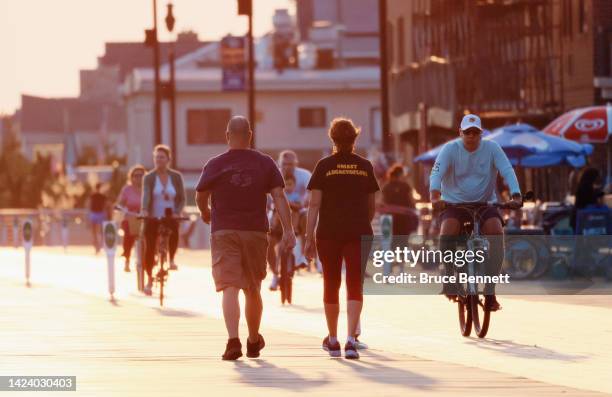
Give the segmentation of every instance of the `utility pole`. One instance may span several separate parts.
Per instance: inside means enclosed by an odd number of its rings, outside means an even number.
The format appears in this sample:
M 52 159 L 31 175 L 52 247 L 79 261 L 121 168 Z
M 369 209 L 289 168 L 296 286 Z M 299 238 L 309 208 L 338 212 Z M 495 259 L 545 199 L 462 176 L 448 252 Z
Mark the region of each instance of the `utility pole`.
M 170 114 L 170 123 L 171 128 L 170 133 L 170 144 L 172 152 L 172 157 L 175 167 L 178 168 L 177 148 L 177 144 L 176 140 L 177 136 L 176 125 L 176 94 L 175 63 L 175 42 L 172 41 L 169 54 L 170 80 L 169 84 Z M 173 3 L 167 3 L 167 14 L 165 19 L 167 30 L 172 34 L 175 24 L 175 18 L 173 14 Z
M 255 94 L 255 68 L 254 53 L 253 30 L 253 4 L 252 0 L 238 0 L 238 15 L 246 15 L 248 18 L 248 32 L 247 36 L 248 44 L 248 86 L 247 90 L 248 94 L 248 117 L 253 133 L 251 144 L 251 148 L 255 148 L 256 115 Z
M 158 35 L 157 32 L 157 0 L 152 0 L 153 10 L 153 29 L 149 29 L 145 30 L 145 45 L 153 48 L 153 59 L 154 81 L 154 144 L 161 144 L 161 103 L 160 80 L 159 66 L 160 60 Z
M 392 150 L 392 141 L 390 131 L 389 97 L 388 80 L 388 72 L 387 37 L 387 4 L 386 0 L 378 0 L 379 10 L 379 34 L 380 60 L 379 59 L 380 70 L 381 111 L 382 137 L 382 149 L 385 154 Z

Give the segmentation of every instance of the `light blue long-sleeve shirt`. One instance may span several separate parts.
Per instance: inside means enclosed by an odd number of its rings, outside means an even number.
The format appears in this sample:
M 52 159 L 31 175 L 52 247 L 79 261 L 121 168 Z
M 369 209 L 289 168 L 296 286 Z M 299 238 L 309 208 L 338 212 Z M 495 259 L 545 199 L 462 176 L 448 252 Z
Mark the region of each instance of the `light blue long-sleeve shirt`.
M 430 175 L 430 191 L 436 190 L 441 191 L 442 200 L 452 203 L 473 202 L 497 202 L 496 187 L 497 173 L 501 174 L 509 188 L 511 194 L 520 193 L 520 188 L 514 171 L 510 162 L 500 146 L 496 142 L 488 140 L 482 140 L 477 150 L 470 152 L 465 149 L 462 140 L 458 138 L 445 144 L 436 159 Z

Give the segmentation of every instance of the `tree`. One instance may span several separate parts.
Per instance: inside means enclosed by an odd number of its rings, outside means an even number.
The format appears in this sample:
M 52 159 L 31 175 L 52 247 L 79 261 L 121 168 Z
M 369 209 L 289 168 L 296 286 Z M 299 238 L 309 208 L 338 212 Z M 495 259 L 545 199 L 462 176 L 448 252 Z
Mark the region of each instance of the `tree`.
M 51 157 L 47 156 L 37 155 L 34 162 L 27 159 L 21 151 L 21 144 L 13 132 L 9 131 L 3 143 L 0 155 L 0 186 L 4 186 L 0 194 L 0 208 L 38 208 L 41 204 L 43 191 L 51 191 L 51 187 L 54 177 L 51 170 Z

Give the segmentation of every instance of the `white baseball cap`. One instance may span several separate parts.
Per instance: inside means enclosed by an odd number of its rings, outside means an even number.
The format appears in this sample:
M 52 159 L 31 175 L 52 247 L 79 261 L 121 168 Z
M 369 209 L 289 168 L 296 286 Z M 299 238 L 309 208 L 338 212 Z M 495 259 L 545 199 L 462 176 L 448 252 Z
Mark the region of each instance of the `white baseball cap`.
M 468 114 L 463 117 L 463 118 L 460 125 L 460 130 L 465 131 L 471 128 L 476 128 L 482 131 L 481 119 L 477 116 L 473 114 Z

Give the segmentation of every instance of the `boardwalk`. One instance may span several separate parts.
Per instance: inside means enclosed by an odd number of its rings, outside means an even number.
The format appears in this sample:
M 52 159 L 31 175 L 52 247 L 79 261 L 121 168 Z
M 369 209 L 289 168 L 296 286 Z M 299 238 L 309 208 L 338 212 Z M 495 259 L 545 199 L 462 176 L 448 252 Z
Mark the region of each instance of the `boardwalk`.
M 341 395 L 475 395 L 600 395 L 595 392 L 563 385 L 563 381 L 548 382 L 510 373 L 492 359 L 492 370 L 484 369 L 482 361 L 496 355 L 512 360 L 530 358 L 537 361 L 547 354 L 543 361 L 553 367 L 560 361 L 574 361 L 577 367 L 588 368 L 594 358 L 529 346 L 516 342 L 496 340 L 481 341 L 482 346 L 475 348 L 475 342 L 456 337 L 456 351 L 448 347 L 444 338 L 433 344 L 431 339 L 441 338 L 436 331 L 419 335 L 424 351 L 406 354 L 412 342 L 397 340 L 397 348 L 393 349 L 393 340 L 378 344 L 379 319 L 375 316 L 363 326 L 368 327 L 372 348 L 364 352 L 359 362 L 327 358 L 319 347 L 322 331 L 317 323 L 318 333 L 299 324 L 298 317 L 309 319 L 322 315 L 315 302 L 282 309 L 273 295 L 266 293 L 267 309 L 263 333 L 269 342 L 260 359 L 223 362 L 219 359 L 225 338 L 224 326 L 216 311 L 218 302 L 208 289 L 209 269 L 184 266 L 173 276 L 168 308 L 159 309 L 154 300 L 142 298 L 130 291 L 120 293 L 117 302 L 112 303 L 103 295 L 104 287 L 89 289 L 84 285 L 103 278 L 101 258 L 82 256 L 56 262 L 62 256 L 49 253 L 43 266 L 39 252 L 37 267 L 33 267 L 34 282 L 32 288 L 25 288 L 21 279 L 21 264 L 15 262 L 16 254 L 4 251 L 0 256 L 3 269 L 0 274 L 2 326 L 0 330 L 0 375 L 77 375 L 77 393 L 67 391 L 64 395 L 93 396 L 179 396 L 204 395 L 285 396 L 289 394 Z M 436 345 L 447 352 L 448 359 L 432 359 L 424 358 Z M 118 274 L 118 289 L 131 287 L 132 275 Z M 473 365 L 453 363 L 456 354 L 472 354 Z M 55 276 L 72 274 L 74 285 L 62 284 Z M 314 277 L 297 279 L 307 289 L 319 281 Z M 299 325 L 302 331 L 282 326 L 279 316 Z M 191 297 L 200 296 L 190 309 L 179 292 Z M 70 267 L 78 266 L 94 276 L 86 277 Z M 390 311 L 388 327 L 394 325 L 396 311 Z M 319 293 L 298 290 L 312 298 Z M 575 310 L 591 310 L 586 306 L 574 305 Z M 609 352 L 601 350 L 599 354 L 609 360 Z M 542 372 L 548 371 L 545 365 L 540 367 Z M 610 367 L 600 369 L 604 374 Z

